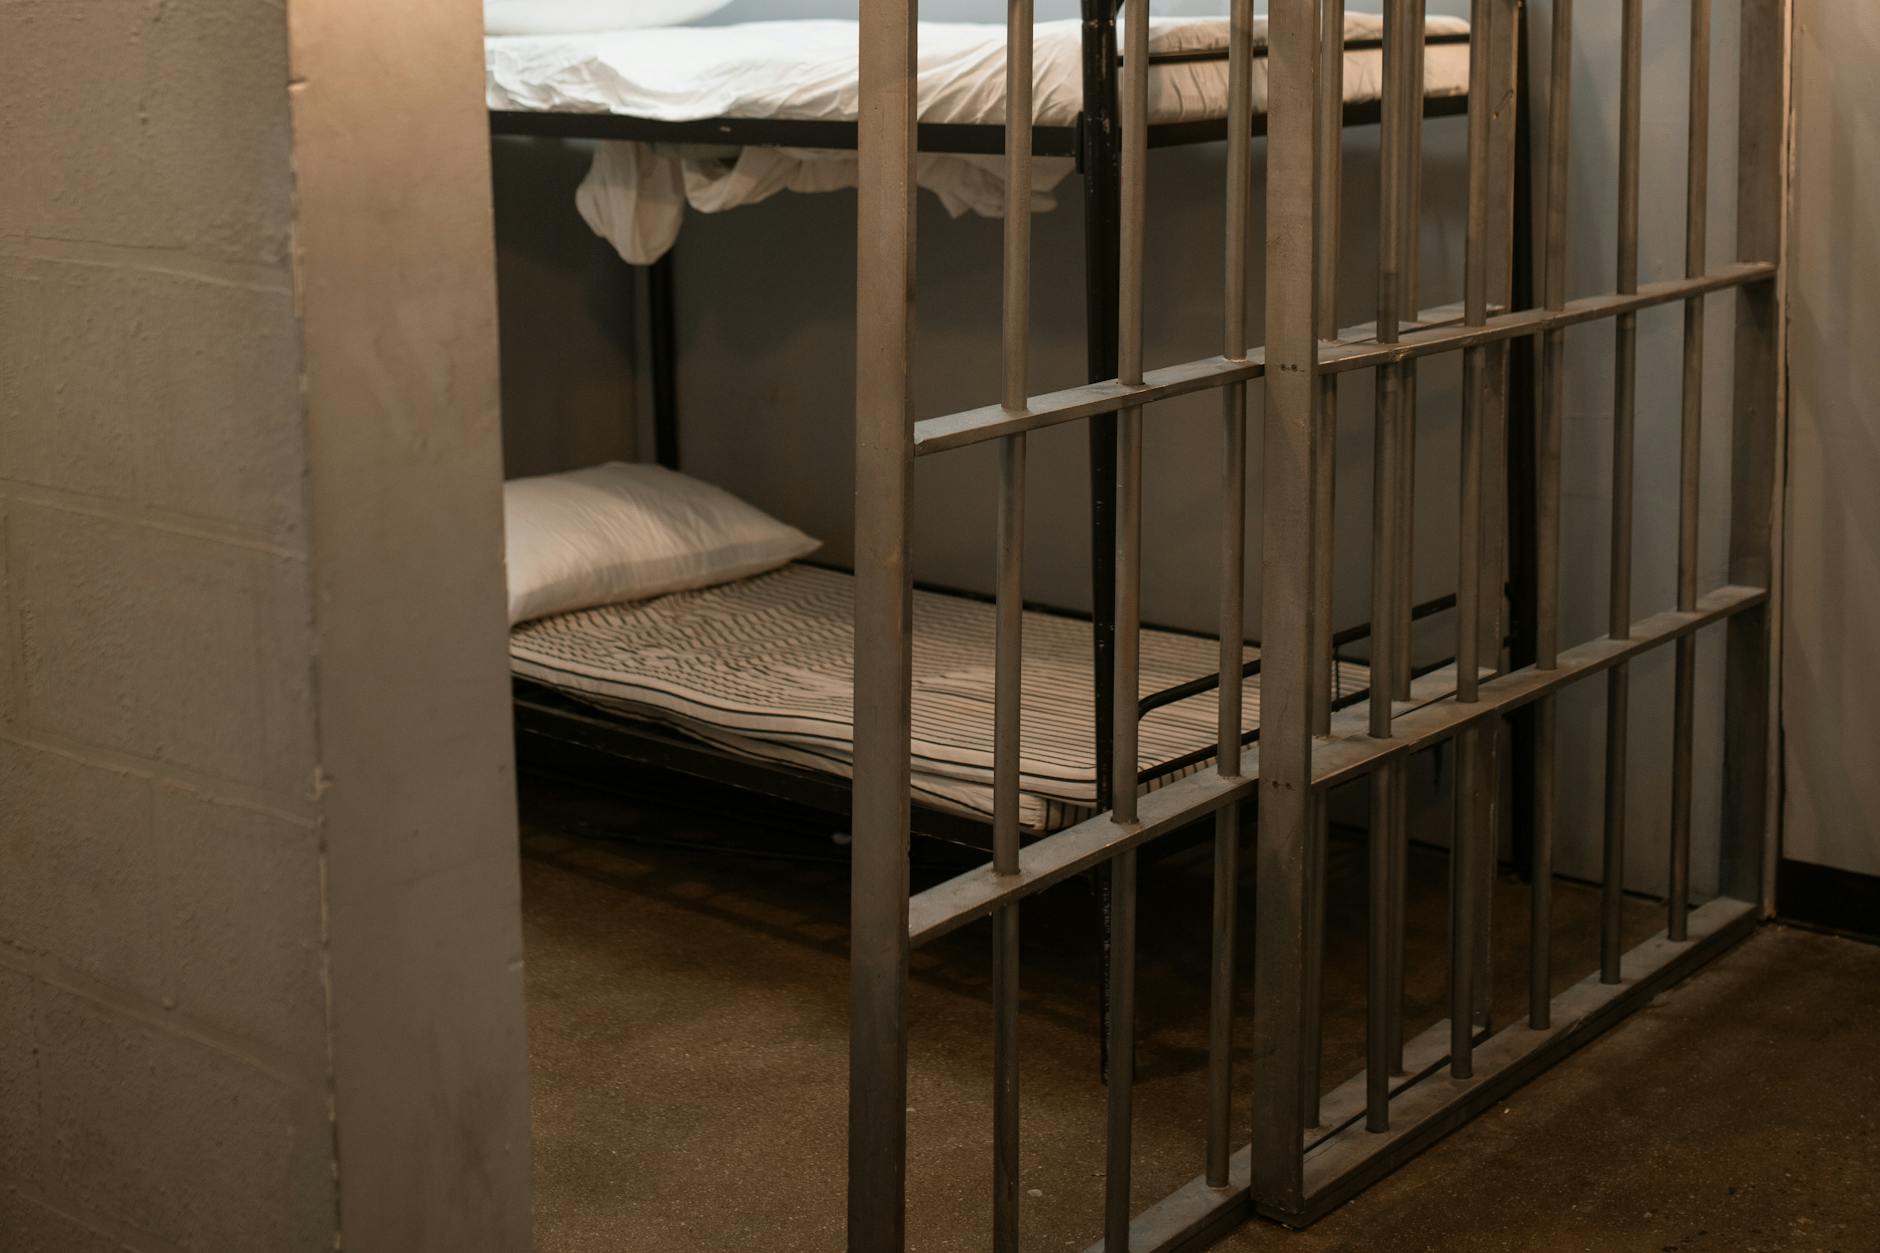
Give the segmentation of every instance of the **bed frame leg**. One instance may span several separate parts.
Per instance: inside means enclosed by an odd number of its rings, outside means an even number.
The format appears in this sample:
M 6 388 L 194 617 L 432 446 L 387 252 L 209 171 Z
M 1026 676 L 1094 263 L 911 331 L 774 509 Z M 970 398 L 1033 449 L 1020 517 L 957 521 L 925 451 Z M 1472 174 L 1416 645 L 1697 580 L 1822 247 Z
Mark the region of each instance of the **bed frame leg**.
M 669 249 L 650 266 L 645 268 L 649 330 L 648 338 L 653 412 L 653 432 L 655 461 L 662 467 L 678 470 L 679 458 L 676 383 L 676 334 L 673 266 L 673 249 Z

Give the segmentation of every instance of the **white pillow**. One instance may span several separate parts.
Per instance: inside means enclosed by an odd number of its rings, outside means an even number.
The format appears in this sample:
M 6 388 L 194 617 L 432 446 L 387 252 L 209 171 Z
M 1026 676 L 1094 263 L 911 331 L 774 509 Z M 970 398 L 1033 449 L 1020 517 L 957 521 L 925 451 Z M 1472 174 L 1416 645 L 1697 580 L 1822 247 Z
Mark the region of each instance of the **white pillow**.
M 510 624 L 552 614 L 718 584 L 775 569 L 820 547 L 819 542 L 716 487 L 655 465 L 612 462 L 568 473 L 510 480 L 504 490 Z
M 697 20 L 723 8 L 732 0 L 485 0 L 485 35 L 493 36 L 566 34 L 678 25 Z

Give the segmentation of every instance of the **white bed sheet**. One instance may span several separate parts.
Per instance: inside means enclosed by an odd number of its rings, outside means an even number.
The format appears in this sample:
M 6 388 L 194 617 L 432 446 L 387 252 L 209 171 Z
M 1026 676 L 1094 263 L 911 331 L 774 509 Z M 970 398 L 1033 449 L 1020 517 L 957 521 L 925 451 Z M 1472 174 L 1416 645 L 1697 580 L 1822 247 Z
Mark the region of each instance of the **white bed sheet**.
M 613 114 L 676 122 L 718 118 L 853 120 L 857 113 L 857 25 L 848 21 L 804 20 L 707 27 L 672 27 L 580 35 L 494 37 L 486 40 L 486 95 L 492 110 Z M 625 142 L 602 143 L 577 199 L 582 216 L 630 262 L 647 265 L 672 246 L 687 208 L 711 213 L 762 200 L 782 190 L 825 191 L 855 186 L 858 170 L 853 152 L 768 148 L 696 149 Z M 932 123 L 997 124 L 1003 120 L 1005 30 L 994 24 L 922 23 L 918 75 L 920 119 Z M 1034 40 L 1034 122 L 1068 126 L 1081 108 L 1081 22 L 1040 22 Z M 1222 60 L 1164 63 L 1151 68 L 1149 110 L 1153 124 L 1225 117 L 1228 69 Z M 922 153 L 916 177 L 952 212 L 999 216 L 1003 206 L 1003 158 Z M 1205 51 L 1226 47 L 1226 19 L 1152 19 L 1150 45 L 1154 52 Z M 1426 94 L 1437 97 L 1467 94 L 1467 42 L 1446 42 L 1426 48 Z M 1383 61 L 1377 47 L 1352 47 L 1345 57 L 1345 98 L 1354 104 L 1379 98 Z M 1032 208 L 1050 209 L 1053 189 L 1073 168 L 1065 157 L 1034 161 Z M 1374 42 L 1383 30 L 1378 14 L 1349 14 L 1346 43 Z M 1427 27 L 1432 38 L 1467 33 L 1466 21 L 1432 16 Z M 1264 58 L 1255 61 L 1252 91 L 1255 112 L 1266 107 Z M 1267 21 L 1256 18 L 1253 39 L 1263 48 Z

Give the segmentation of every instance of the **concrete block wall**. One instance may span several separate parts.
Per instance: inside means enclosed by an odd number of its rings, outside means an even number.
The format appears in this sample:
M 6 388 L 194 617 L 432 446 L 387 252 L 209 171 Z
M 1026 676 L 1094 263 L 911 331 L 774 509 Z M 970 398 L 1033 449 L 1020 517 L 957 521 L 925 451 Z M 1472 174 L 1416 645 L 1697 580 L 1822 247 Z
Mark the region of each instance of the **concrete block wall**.
M 359 49 L 368 31 L 320 24 L 338 0 L 279 5 L 123 0 L 12 0 L 0 5 L 0 1250 L 46 1253 L 526 1248 L 526 1098 L 502 634 L 492 282 L 480 120 L 444 113 L 467 137 L 355 245 L 332 242 L 352 172 L 316 130 L 361 93 L 324 71 L 342 98 L 307 81 Z M 454 48 L 449 71 L 372 67 L 389 98 L 420 113 L 446 92 L 478 109 L 475 5 L 414 3 L 397 46 Z M 431 732 L 386 714 L 387 743 L 372 740 L 373 707 L 344 695 L 381 682 L 380 663 L 450 692 L 450 720 Z M 393 416 L 361 404 L 337 376 L 359 370 L 309 337 L 340 322 L 379 347 L 372 383 L 397 400 Z M 390 521 L 430 490 L 451 524 L 408 536 L 395 572 L 389 544 L 349 532 L 350 518 Z M 343 464 L 344 443 L 367 422 L 413 435 L 373 450 L 378 476 Z M 383 250 L 423 241 L 460 286 L 386 265 Z M 348 645 L 393 632 L 424 640 L 429 662 Z M 436 988 L 464 1009 L 386 990 L 399 977 Z M 432 211 L 441 199 L 470 205 L 441 226 Z M 361 272 L 382 284 L 353 305 L 330 293 L 365 292 Z M 437 141 L 413 127 L 404 160 Z M 454 439 L 466 452 L 444 459 L 424 448 Z M 355 746 L 376 758 L 371 772 L 347 760 Z
M 27 3 L 0 6 L 0 54 L 8 115 L 0 136 L 0 420 L 0 585 L 5 589 L 0 728 L 0 1244 L 12 1250 L 329 1248 L 336 1226 L 311 648 L 313 637 L 299 338 L 289 251 L 293 219 L 287 32 L 278 12 L 259 6 Z

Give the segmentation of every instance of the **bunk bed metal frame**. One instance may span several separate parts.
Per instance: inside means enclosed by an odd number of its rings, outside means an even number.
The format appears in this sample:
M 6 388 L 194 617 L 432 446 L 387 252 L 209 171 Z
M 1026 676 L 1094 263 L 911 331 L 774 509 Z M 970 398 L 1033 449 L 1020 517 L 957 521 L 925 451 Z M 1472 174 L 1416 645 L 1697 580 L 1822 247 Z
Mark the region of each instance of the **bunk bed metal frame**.
M 1116 376 L 1118 357 L 1120 134 L 1118 83 L 1117 0 L 1082 0 L 1082 111 L 1071 125 L 1030 127 L 1029 150 L 1032 155 L 1074 158 L 1082 182 L 1088 380 L 1094 386 Z M 793 766 L 753 761 L 664 728 L 599 717 L 577 702 L 535 683 L 516 681 L 518 747 L 532 759 L 565 768 L 591 756 L 597 763 L 625 761 L 773 795 L 812 809 L 846 814 L 850 788 L 846 781 Z M 492 135 L 743 147 L 755 145 L 857 151 L 860 126 L 850 121 L 727 118 L 674 122 L 611 114 L 491 110 Z M 1097 809 L 1108 809 L 1113 793 L 1115 697 L 1115 420 L 1112 413 L 1098 411 L 1089 423 L 1092 614 L 1093 638 L 1093 714 Z M 644 270 L 655 462 L 677 470 L 681 453 L 673 254 L 671 250 Z M 1001 124 L 917 124 L 919 152 L 994 155 L 1007 151 L 1008 128 Z M 918 803 L 912 811 L 915 832 L 983 848 L 991 847 L 990 823 Z M 1148 125 L 1146 144 L 1156 147 L 1224 142 L 1230 132 L 1225 118 Z M 1218 676 L 1203 677 L 1142 697 L 1135 715 L 1214 687 Z M 1345 104 L 1341 96 L 1339 121 L 1345 127 L 1376 125 L 1382 116 L 1381 101 Z M 1425 97 L 1422 108 L 1427 117 L 1461 116 L 1466 97 Z M 1145 65 L 1228 58 L 1224 51 L 1148 53 Z M 1420 620 L 1454 608 L 1453 595 L 1418 603 L 1413 615 Z M 1248 138 L 1264 136 L 1268 117 L 1243 100 L 1238 112 L 1252 117 Z M 1185 758 L 1140 774 L 1141 782 L 1190 764 Z M 1340 646 L 1366 638 L 1367 626 L 1340 632 Z M 1107 919 L 1109 884 L 1099 880 L 1100 907 Z M 947 446 L 946 433 L 937 430 L 928 438 L 934 448 Z M 1376 41 L 1352 41 L 1349 48 L 1377 47 Z M 1256 660 L 1243 673 L 1258 674 Z
M 1120 116 L 1118 370 L 1105 383 L 1027 397 L 1030 221 L 1014 198 L 1006 216 L 1003 386 L 999 405 L 916 421 L 910 387 L 914 262 L 916 0 L 874 0 L 862 10 L 858 301 L 855 736 L 852 894 L 848 1247 L 856 1253 L 904 1249 L 909 960 L 912 947 L 980 919 L 992 919 L 992 1248 L 1019 1248 L 1019 912 L 1024 898 L 1078 871 L 1108 865 L 1116 895 L 1102 1250 L 1199 1249 L 1256 1212 L 1294 1226 L 1312 1222 L 1723 951 L 1770 914 L 1776 768 L 1771 680 L 1780 453 L 1780 274 L 1787 2 L 1741 0 L 1736 263 L 1707 266 L 1710 0 L 1692 0 L 1686 276 L 1638 282 L 1641 0 L 1624 0 L 1615 290 L 1568 300 L 1565 288 L 1573 0 L 1554 0 L 1540 306 L 1492 311 L 1513 240 L 1496 206 L 1511 199 L 1518 0 L 1473 0 L 1464 304 L 1456 318 L 1417 315 L 1412 234 L 1419 101 L 1412 69 L 1422 0 L 1387 0 L 1377 322 L 1341 333 L 1331 306 L 1337 255 L 1339 57 L 1330 54 L 1344 0 L 1271 0 L 1264 350 L 1245 342 L 1250 138 L 1229 145 L 1222 354 L 1152 371 L 1143 362 L 1147 2 L 1128 6 Z M 1134 691 L 1139 608 L 1142 426 L 1148 404 L 1206 389 L 1222 396 L 1221 633 L 1241 636 L 1247 380 L 1263 380 L 1263 735 L 1243 752 L 1237 737 L 1238 656 L 1223 656 L 1219 765 L 1143 797 L 1118 788 L 1110 811 L 1021 848 L 1015 822 L 1026 432 L 1066 421 L 1115 424 L 1115 693 Z M 909 896 L 910 506 L 913 458 L 983 441 L 1000 450 L 994 851 L 988 864 Z M 1339 714 L 1328 701 L 1331 416 L 1340 375 L 1370 370 L 1377 389 L 1373 521 L 1371 692 L 1403 691 L 1408 433 L 1416 363 L 1446 353 L 1462 354 L 1458 604 L 1453 694 L 1411 709 L 1381 699 Z M 1573 683 L 1606 677 L 1608 761 L 1623 762 L 1627 663 L 1665 645 L 1677 654 L 1664 931 L 1627 951 L 1617 925 L 1626 840 L 1623 771 L 1608 768 L 1600 969 L 1556 996 L 1550 952 L 1556 694 Z M 1146 843 L 1209 816 L 1216 822 L 1205 1168 L 1192 1183 L 1139 1214 L 1131 1206 L 1136 856 Z M 1560 642 L 1561 461 L 1567 328 L 1604 321 L 1615 324 L 1613 587 L 1608 633 L 1570 648 Z M 1633 621 L 1629 588 L 1637 313 L 1672 304 L 1685 310 L 1676 608 Z M 1366 1069 L 1322 1095 L 1316 1055 L 1327 793 L 1368 779 L 1370 804 Z M 1404 763 L 1413 752 L 1452 744 L 1459 771 L 1450 873 L 1449 1019 L 1407 1040 L 1403 1015 Z M 1504 718 L 1535 709 L 1534 872 L 1526 1016 L 1498 1029 L 1490 1022 L 1485 921 Z M 1496 670 L 1501 636 L 1495 584 L 1507 523 L 1493 514 L 1492 470 L 1506 433 L 1509 346 L 1540 339 L 1534 511 L 1535 661 Z M 1705 298 L 1728 290 L 1736 300 L 1728 583 L 1699 591 L 1697 539 Z M 1725 632 L 1723 816 L 1717 897 L 1693 906 L 1690 873 L 1696 633 L 1713 625 Z M 1233 1153 L 1231 1065 L 1239 806 L 1256 801 L 1255 1086 L 1250 1144 Z M 1011 188 L 1026 185 L 1031 0 L 1009 0 L 1007 157 Z M 1248 98 L 1252 0 L 1233 0 L 1230 101 Z M 1134 767 L 1135 707 L 1119 698 L 1113 730 L 1118 767 Z

